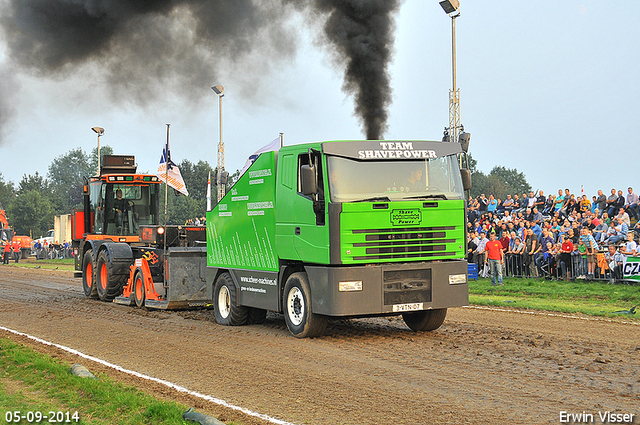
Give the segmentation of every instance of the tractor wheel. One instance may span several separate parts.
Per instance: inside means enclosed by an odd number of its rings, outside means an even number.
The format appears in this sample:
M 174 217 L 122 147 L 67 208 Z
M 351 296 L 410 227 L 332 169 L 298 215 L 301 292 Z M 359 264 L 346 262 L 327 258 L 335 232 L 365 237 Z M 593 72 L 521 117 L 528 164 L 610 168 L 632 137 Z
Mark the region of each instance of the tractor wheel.
M 298 338 L 313 337 L 321 336 L 326 329 L 328 317 L 312 313 L 310 290 L 307 275 L 299 272 L 291 275 L 287 280 L 285 285 L 283 302 L 285 321 L 290 332 Z
M 93 254 L 92 250 L 88 250 L 85 254 L 83 258 L 82 269 L 82 281 L 84 293 L 87 297 L 94 299 L 98 299 L 97 291 L 95 283 L 95 272 Z
M 236 288 L 229 273 L 222 273 L 216 281 L 213 297 L 214 301 L 214 307 L 216 322 L 222 325 L 234 326 L 245 325 L 248 319 L 249 309 L 238 304 Z
M 96 264 L 96 285 L 99 299 L 103 301 L 111 301 L 122 293 L 123 284 L 125 283 L 124 276 L 126 279 L 126 275 L 114 275 L 113 264 L 107 250 L 102 250 L 98 256 Z
M 447 309 L 437 309 L 403 313 L 402 316 L 405 323 L 408 327 L 414 331 L 432 331 L 438 329 L 443 323 L 446 317 Z
M 139 270 L 134 274 L 133 288 L 131 296 L 137 307 L 141 308 L 145 306 L 146 291 L 144 285 L 143 275 Z

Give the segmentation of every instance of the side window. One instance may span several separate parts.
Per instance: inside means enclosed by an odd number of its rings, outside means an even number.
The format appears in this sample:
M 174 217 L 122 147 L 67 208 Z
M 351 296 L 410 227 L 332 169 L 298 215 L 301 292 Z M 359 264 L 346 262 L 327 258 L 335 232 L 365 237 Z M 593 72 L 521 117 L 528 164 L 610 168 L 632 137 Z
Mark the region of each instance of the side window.
M 297 189 L 298 193 L 302 194 L 301 173 L 301 167 L 304 165 L 309 165 L 311 161 L 311 163 L 314 167 L 316 171 L 318 198 L 320 201 L 324 200 L 324 185 L 322 167 L 322 158 L 320 153 L 312 150 L 311 154 L 307 153 L 300 154 L 298 157 L 298 164 Z
M 294 155 L 284 155 L 280 158 L 281 164 L 280 168 L 281 184 L 289 189 L 293 189 L 293 169 Z

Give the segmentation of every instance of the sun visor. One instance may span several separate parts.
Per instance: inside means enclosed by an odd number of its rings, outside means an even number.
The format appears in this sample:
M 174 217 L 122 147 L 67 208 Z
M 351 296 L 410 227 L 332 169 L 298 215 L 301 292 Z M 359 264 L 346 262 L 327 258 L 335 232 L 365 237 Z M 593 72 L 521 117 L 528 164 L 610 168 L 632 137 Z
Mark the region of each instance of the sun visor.
M 322 151 L 326 154 L 367 161 L 368 160 L 408 160 L 431 159 L 442 157 L 463 152 L 459 143 L 448 143 L 433 141 L 377 141 L 354 141 L 326 142 L 322 143 Z

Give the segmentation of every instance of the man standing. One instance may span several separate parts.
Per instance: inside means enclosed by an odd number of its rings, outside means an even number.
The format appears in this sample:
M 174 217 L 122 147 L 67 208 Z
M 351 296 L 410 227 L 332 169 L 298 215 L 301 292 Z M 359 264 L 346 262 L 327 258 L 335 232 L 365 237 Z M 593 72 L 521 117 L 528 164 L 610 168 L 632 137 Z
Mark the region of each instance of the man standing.
M 501 243 L 497 241 L 495 232 L 490 232 L 490 240 L 486 243 L 485 248 L 487 255 L 487 260 L 491 273 L 492 286 L 496 286 L 496 275 L 497 277 L 497 285 L 503 285 L 502 270 L 502 263 L 504 262 L 503 247 Z
M 604 213 L 606 210 L 607 203 L 607 199 L 602 190 L 598 190 L 598 196 L 595 201 L 600 212 L 600 214 Z
M 628 194 L 626 200 L 625 208 L 631 216 L 637 219 L 639 218 L 638 213 L 638 204 L 640 203 L 640 199 L 637 194 L 634 193 L 632 187 L 628 187 Z
M 3 264 L 9 264 L 9 258 L 11 251 L 11 245 L 10 241 L 6 241 L 4 245 L 3 254 Z

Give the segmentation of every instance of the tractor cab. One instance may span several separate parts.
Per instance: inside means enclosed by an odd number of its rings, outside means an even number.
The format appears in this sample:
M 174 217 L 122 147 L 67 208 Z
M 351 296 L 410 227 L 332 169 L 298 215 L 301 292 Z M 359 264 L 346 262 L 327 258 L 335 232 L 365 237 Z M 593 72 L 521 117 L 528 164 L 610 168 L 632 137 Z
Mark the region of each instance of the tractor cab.
M 103 164 L 100 170 L 100 175 L 91 177 L 85 186 L 85 217 L 87 225 L 84 230 L 88 235 L 88 239 L 112 239 L 122 242 L 135 242 L 139 240 L 139 234 L 140 226 L 154 226 L 158 224 L 160 180 L 156 175 L 136 174 L 135 158 L 131 156 L 117 155 L 105 155 Z

